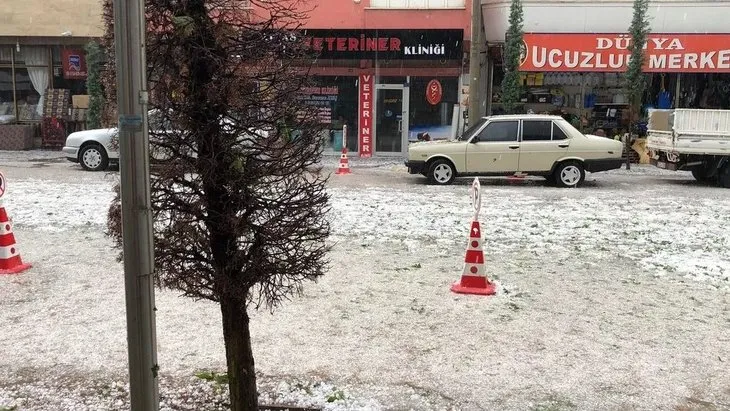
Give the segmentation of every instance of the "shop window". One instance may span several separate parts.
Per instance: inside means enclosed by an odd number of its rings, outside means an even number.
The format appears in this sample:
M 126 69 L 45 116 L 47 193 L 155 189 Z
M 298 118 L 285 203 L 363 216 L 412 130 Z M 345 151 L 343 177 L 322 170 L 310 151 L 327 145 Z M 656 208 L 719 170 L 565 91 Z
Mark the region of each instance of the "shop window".
M 516 142 L 518 134 L 518 121 L 496 121 L 488 124 L 480 133 L 477 137 L 478 142 Z
M 459 104 L 458 95 L 458 77 L 411 77 L 409 92 L 409 141 L 418 141 L 418 134 L 428 133 L 431 140 L 440 140 L 452 138 L 454 122 L 454 107 Z M 435 104 L 427 100 L 427 86 L 433 80 L 437 80 L 441 87 L 441 96 Z
M 8 65 L 12 63 L 12 49 L 13 48 L 9 47 L 0 46 L 0 64 L 8 64 Z
M 15 64 L 18 65 L 32 66 L 49 67 L 49 52 L 47 47 L 41 46 L 21 46 L 18 52 L 16 49 L 15 56 Z
M 12 68 L 0 68 L 0 124 L 6 124 L 13 123 L 16 121 L 12 79 Z
M 15 75 L 16 96 L 18 111 L 18 121 L 39 121 L 42 113 L 42 103 L 41 94 L 37 91 L 35 83 L 37 84 L 38 80 L 34 82 L 33 77 L 33 70 L 28 68 L 15 68 Z M 45 88 L 38 88 L 45 92 Z
M 523 130 L 522 141 L 550 141 L 552 133 L 552 121 L 523 121 Z
M 347 125 L 348 131 L 346 145 L 349 151 L 357 151 L 358 137 L 357 129 L 358 121 L 358 78 L 354 76 L 318 76 L 313 78 L 315 86 L 306 90 L 305 97 L 307 103 L 316 108 L 321 122 L 325 124 L 328 134 L 325 139 L 325 149 L 337 152 L 341 151 L 343 143 L 343 126 Z
M 67 89 L 71 90 L 71 95 L 83 95 L 87 94 L 86 80 L 65 79 L 62 74 L 62 70 L 60 66 L 58 67 L 54 67 L 53 72 L 53 88 L 58 89 Z
M 371 0 L 370 6 L 374 8 L 389 8 L 402 9 L 406 8 L 421 9 L 437 9 L 460 8 L 465 8 L 465 0 Z

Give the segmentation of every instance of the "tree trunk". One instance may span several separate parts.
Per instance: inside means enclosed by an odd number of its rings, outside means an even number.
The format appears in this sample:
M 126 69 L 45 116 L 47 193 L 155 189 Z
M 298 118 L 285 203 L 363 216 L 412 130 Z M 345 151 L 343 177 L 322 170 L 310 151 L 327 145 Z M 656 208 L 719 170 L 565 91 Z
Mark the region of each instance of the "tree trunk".
M 231 406 L 231 411 L 256 411 L 258 407 L 258 399 L 254 361 L 251 345 L 251 337 L 249 327 L 249 318 L 245 306 L 237 301 L 226 300 L 225 296 L 221 301 L 221 306 L 223 325 L 223 330 L 225 342 Z

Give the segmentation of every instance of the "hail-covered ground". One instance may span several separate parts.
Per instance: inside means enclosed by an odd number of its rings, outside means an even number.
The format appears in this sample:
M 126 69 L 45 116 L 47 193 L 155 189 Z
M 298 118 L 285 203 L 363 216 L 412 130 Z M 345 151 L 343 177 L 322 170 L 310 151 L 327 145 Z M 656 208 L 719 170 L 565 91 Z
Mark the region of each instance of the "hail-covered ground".
M 482 226 L 488 277 L 500 286 L 497 297 L 453 295 L 448 287 L 461 276 L 470 219 L 469 178 L 447 187 L 428 186 L 422 177 L 408 175 L 399 160 L 354 160 L 352 176 L 331 176 L 333 243 L 331 270 L 319 282 L 306 284 L 304 293 L 273 312 L 257 312 L 251 322 L 262 403 L 315 406 L 330 410 L 556 409 L 730 409 L 730 251 L 730 190 L 696 184 L 687 173 L 663 172 L 647 166 L 589 175 L 584 188 L 556 189 L 537 179 L 513 182 L 503 179 L 482 179 Z M 34 267 L 20 275 L 0 276 L 0 410 L 128 410 L 126 333 L 123 271 L 105 231 L 106 213 L 118 173 L 89 173 L 49 152 L 0 152 L 0 169 L 8 178 L 3 203 L 12 219 L 21 256 Z M 219 311 L 215 304 L 182 298 L 174 291 L 156 291 L 161 408 L 168 410 L 226 409 L 225 362 Z M 333 171 L 337 158 L 326 159 L 326 171 Z

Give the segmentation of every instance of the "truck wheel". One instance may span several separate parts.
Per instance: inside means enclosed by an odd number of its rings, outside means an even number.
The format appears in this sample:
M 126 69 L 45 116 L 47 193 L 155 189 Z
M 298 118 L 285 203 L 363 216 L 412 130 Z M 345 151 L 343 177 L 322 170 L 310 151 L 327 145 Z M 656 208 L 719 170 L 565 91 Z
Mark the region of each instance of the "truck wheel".
M 699 182 L 709 182 L 713 179 L 710 177 L 708 177 L 708 171 L 706 167 L 702 166 L 698 167 L 696 167 L 691 169 L 692 176 Z
M 718 182 L 720 186 L 726 188 L 730 188 L 730 163 L 726 163 L 723 167 L 719 172 L 718 178 Z

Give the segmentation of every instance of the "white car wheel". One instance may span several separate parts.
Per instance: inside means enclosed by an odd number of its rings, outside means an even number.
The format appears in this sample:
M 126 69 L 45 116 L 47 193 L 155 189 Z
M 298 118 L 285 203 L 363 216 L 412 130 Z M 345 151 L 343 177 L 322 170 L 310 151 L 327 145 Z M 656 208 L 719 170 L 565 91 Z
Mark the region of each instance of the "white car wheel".
M 428 176 L 430 181 L 436 184 L 442 185 L 446 185 L 452 183 L 456 176 L 454 168 L 450 163 L 445 160 L 437 160 L 430 166 Z
M 555 179 L 558 184 L 563 187 L 576 187 L 580 185 L 585 178 L 585 172 L 581 164 L 574 162 L 568 162 L 559 165 L 555 171 Z
M 108 165 L 108 158 L 106 152 L 102 146 L 96 144 L 92 144 L 83 147 L 79 155 L 79 162 L 85 170 L 92 171 L 100 171 L 106 169 Z

